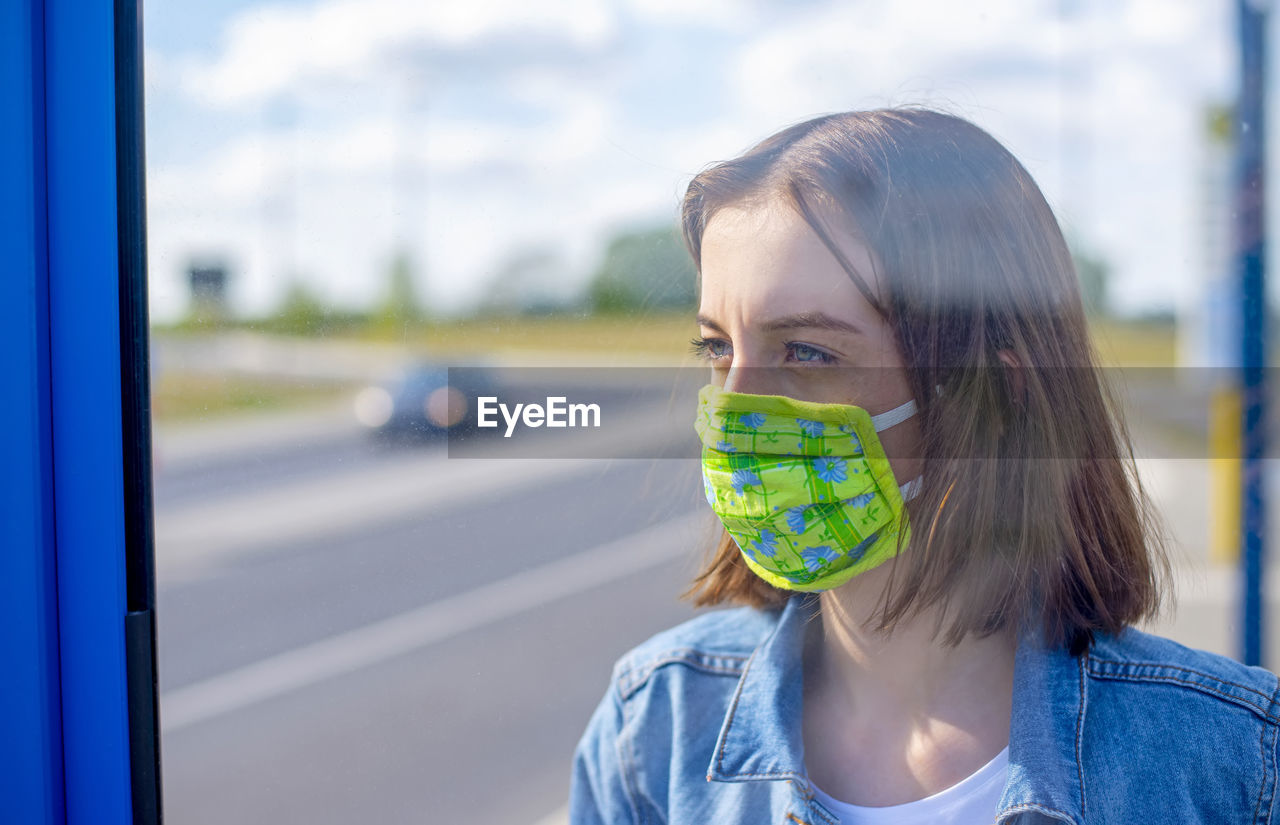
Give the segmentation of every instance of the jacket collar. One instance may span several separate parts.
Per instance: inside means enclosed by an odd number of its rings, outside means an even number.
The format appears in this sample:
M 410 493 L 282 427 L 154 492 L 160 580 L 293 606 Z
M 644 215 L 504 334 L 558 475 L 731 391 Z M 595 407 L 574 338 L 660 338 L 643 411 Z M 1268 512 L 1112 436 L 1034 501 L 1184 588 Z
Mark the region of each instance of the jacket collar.
M 1000 820 L 1015 813 L 1032 810 L 1065 822 L 1082 825 L 1085 811 L 1085 788 L 1081 744 L 1087 697 L 1083 658 L 1069 655 L 1065 646 L 1047 646 L 1036 632 L 1021 635 L 1015 657 L 1015 664 L 1009 759 L 1010 776 L 1001 803 Z
M 1065 648 L 1047 647 L 1033 634 L 1023 634 L 1016 651 L 1009 759 L 1010 777 L 1000 804 L 1000 819 L 1031 810 L 1076 825 L 1084 822 L 1084 786 L 1080 738 L 1086 706 L 1084 672 L 1080 658 L 1070 656 Z M 817 597 L 793 596 L 785 605 L 773 630 L 749 659 L 729 705 L 708 771 L 708 780 L 732 782 L 791 779 L 807 789 L 802 733 L 804 627 L 816 617 Z
M 817 598 L 809 596 L 794 596 L 787 601 L 772 632 L 754 652 L 745 667 L 729 706 L 708 772 L 708 780 L 733 781 L 796 779 L 807 788 L 807 779 L 804 767 L 802 729 L 804 629 L 810 620 L 816 620 Z

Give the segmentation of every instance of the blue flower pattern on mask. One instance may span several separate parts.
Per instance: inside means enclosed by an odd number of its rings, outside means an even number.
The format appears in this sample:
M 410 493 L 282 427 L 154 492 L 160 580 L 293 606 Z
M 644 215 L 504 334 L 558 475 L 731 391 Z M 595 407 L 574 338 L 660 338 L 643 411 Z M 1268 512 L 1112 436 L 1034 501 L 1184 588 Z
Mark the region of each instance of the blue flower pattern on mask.
M 751 542 L 752 549 L 765 555 L 772 556 L 776 551 L 777 541 L 777 537 L 771 530 L 764 530 L 759 533 L 757 538 Z
M 738 495 L 742 496 L 745 488 L 761 484 L 760 478 L 754 471 L 743 469 L 738 469 L 733 471 L 731 478 L 731 484 Z
M 730 453 L 737 452 L 737 448 L 729 442 L 723 441 L 724 440 L 717 442 L 717 447 L 720 451 Z
M 844 481 L 848 478 L 847 465 L 844 459 L 837 457 L 821 457 L 814 460 L 814 471 L 818 478 L 829 483 L 838 483 Z
M 829 564 L 837 559 L 839 554 L 827 544 L 813 547 L 807 548 L 800 555 L 806 568 L 811 572 L 816 572 L 824 566 Z
M 844 500 L 843 503 L 848 506 L 855 507 L 864 507 L 876 498 L 873 493 L 864 493 L 852 498 Z
M 799 535 L 804 532 L 806 522 L 805 513 L 807 507 L 801 506 L 797 506 L 788 509 L 786 519 L 788 527 L 794 534 Z
M 740 420 L 741 424 L 753 430 L 758 428 L 765 423 L 766 419 L 764 414 L 756 412 L 745 413 L 740 416 Z
M 822 437 L 825 427 L 823 422 L 816 421 L 805 419 L 796 419 L 796 422 L 804 434 L 811 438 L 817 438 Z

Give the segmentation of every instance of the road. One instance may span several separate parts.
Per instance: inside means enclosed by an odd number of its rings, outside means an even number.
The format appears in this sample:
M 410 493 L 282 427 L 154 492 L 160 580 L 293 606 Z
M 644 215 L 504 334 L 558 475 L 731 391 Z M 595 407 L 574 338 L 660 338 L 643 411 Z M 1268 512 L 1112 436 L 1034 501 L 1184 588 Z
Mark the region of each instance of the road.
M 212 430 L 159 438 L 156 482 L 159 648 L 166 814 L 175 823 L 537 822 L 563 806 L 573 745 L 604 690 L 612 661 L 630 645 L 694 613 L 677 599 L 697 559 L 701 528 L 709 527 L 694 461 L 683 460 L 450 461 L 442 444 L 379 446 L 335 415 L 300 424 L 281 419 L 276 432 L 249 433 L 238 450 L 234 437 Z M 401 484 L 416 485 L 413 496 L 395 495 Z
M 174 823 L 526 823 L 555 822 L 564 802 L 573 745 L 604 689 L 613 660 L 631 645 L 695 612 L 679 599 L 714 523 L 702 500 L 696 461 L 671 459 L 449 460 L 443 444 L 379 446 L 364 438 L 342 411 L 321 411 L 168 432 L 158 439 L 156 487 L 159 645 L 165 812 Z M 1168 458 L 1143 461 L 1142 474 L 1170 524 L 1182 610 L 1155 628 L 1193 645 L 1232 653 L 1233 573 L 1206 564 L 1206 461 Z

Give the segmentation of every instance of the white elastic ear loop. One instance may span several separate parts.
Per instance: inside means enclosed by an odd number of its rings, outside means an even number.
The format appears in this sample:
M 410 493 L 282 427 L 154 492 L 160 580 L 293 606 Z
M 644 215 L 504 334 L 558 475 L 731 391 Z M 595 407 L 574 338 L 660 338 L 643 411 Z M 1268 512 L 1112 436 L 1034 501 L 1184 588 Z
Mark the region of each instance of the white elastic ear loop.
M 913 399 L 895 408 L 875 416 L 871 416 L 871 420 L 874 430 L 878 433 L 904 421 L 917 413 L 917 406 Z M 904 502 L 909 501 L 918 495 L 922 486 L 923 476 L 917 476 L 916 478 L 900 486 L 900 492 Z
M 874 430 L 878 433 L 898 424 L 916 414 L 917 410 L 916 402 L 912 399 L 895 408 L 878 415 L 871 416 L 871 420 Z

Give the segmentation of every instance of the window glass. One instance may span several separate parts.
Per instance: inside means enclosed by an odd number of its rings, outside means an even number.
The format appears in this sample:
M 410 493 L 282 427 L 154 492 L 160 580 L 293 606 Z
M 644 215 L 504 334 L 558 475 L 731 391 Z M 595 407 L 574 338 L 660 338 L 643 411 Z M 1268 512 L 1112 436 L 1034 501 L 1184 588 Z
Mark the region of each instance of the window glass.
M 175 822 L 562 822 L 573 748 L 623 651 L 697 612 L 681 596 L 719 533 L 705 500 L 693 434 L 694 394 L 711 371 L 687 351 L 698 331 L 695 271 L 679 232 L 679 201 L 692 176 L 788 125 L 826 112 L 914 104 L 970 119 L 1007 146 L 1042 189 L 1071 247 L 1093 343 L 1128 415 L 1141 477 L 1166 523 L 1180 612 L 1152 628 L 1194 646 L 1235 653 L 1233 462 L 1233 405 L 1223 369 L 1235 363 L 1230 123 L 1234 68 L 1233 22 L 1224 4 L 1106 3 L 591 2 L 454 4 L 340 0 L 146 3 L 147 180 L 153 334 L 159 658 L 166 812 Z M 502 429 L 447 435 L 460 410 L 487 398 L 597 402 L 630 422 L 624 430 L 548 429 L 507 442 Z

